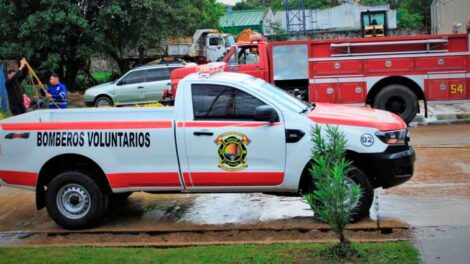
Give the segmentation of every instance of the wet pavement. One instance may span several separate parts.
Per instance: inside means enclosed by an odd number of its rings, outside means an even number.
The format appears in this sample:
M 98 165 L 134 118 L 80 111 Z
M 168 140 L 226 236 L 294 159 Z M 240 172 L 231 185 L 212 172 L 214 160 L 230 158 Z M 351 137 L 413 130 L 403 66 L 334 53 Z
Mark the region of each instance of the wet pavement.
M 417 151 L 416 172 L 412 180 L 400 186 L 386 190 L 380 190 L 378 195 L 379 207 L 378 214 L 372 209 L 371 218 L 355 225 L 357 227 L 377 227 L 378 222 L 396 221 L 399 226 L 411 226 L 416 232 L 417 242 L 425 255 L 426 250 L 432 250 L 433 241 L 442 234 L 451 234 L 456 230 L 468 230 L 470 226 L 470 123 L 450 126 L 426 126 L 411 129 L 412 143 Z M 242 227 L 246 228 L 259 227 L 267 228 L 274 227 L 278 228 L 323 226 L 311 218 L 312 214 L 308 206 L 301 198 L 256 194 L 156 194 L 136 193 L 131 196 L 127 202 L 113 205 L 108 221 L 104 225 L 92 231 L 110 231 L 195 230 L 220 227 L 229 228 Z M 60 232 L 64 230 L 52 223 L 45 210 L 35 211 L 34 193 L 15 189 L 0 188 L 0 244 L 9 244 L 11 240 L 18 239 L 7 232 L 12 232 L 21 236 L 23 232 Z M 443 261 L 446 257 L 442 254 L 437 261 Z M 470 237 L 466 244 L 470 250 Z

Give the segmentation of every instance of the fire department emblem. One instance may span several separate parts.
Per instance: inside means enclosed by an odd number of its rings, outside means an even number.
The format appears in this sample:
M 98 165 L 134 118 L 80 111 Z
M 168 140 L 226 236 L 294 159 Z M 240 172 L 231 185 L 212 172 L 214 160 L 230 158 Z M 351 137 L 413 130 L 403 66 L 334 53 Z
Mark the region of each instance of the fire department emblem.
M 226 171 L 240 171 L 248 167 L 247 160 L 246 162 L 248 150 L 246 146 L 251 142 L 249 138 L 245 135 L 241 133 L 237 132 L 227 132 L 220 135 L 216 138 L 215 143 L 219 146 L 218 149 L 219 163 L 218 167 Z

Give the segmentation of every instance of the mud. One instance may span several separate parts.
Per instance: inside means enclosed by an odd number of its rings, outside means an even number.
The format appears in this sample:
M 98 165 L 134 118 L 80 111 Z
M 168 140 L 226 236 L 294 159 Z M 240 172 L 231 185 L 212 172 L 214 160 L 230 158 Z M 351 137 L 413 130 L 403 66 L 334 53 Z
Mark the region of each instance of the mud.
M 336 241 L 335 235 L 330 231 L 323 231 L 315 229 L 299 229 L 291 230 L 287 229 L 273 230 L 252 230 L 245 230 L 209 231 L 199 232 L 190 231 L 184 232 L 179 231 L 164 233 L 149 232 L 133 233 L 72 234 L 61 234 L 57 235 L 45 234 L 11 234 L 8 243 L 4 243 L 4 246 L 62 246 L 66 245 L 83 246 L 145 246 L 166 247 L 198 245 L 239 244 L 244 243 L 248 244 L 267 243 L 298 242 L 327 242 Z M 351 230 L 345 231 L 349 238 L 354 241 L 391 241 L 406 240 L 410 239 L 410 232 L 406 229 L 394 229 L 393 232 L 378 230 L 357 231 Z

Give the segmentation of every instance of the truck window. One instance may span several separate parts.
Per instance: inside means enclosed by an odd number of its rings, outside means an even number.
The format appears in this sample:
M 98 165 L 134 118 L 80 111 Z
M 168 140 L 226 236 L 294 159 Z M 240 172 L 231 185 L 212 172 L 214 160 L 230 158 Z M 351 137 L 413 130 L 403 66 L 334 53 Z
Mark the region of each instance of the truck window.
M 145 81 L 145 73 L 147 73 L 143 70 L 139 70 L 141 71 L 137 71 L 131 72 L 124 77 L 118 84 L 119 85 L 123 85 L 132 84 L 141 83 Z
M 236 59 L 240 50 L 240 48 L 232 48 L 237 50 L 230 56 L 230 57 L 227 62 L 228 65 L 236 65 L 237 63 L 237 59 Z
M 165 80 L 169 80 L 170 78 L 170 74 L 168 68 L 156 68 L 158 69 L 153 69 L 147 70 L 147 82 L 151 82 Z
M 212 46 L 217 46 L 224 45 L 224 43 L 223 39 L 217 37 L 213 37 L 209 39 L 209 45 Z
M 218 85 L 200 84 L 192 84 L 192 95 L 194 118 L 196 120 L 253 120 L 256 107 L 266 104 L 249 94 L 232 87 Z
M 241 49 L 238 54 L 239 62 L 241 64 L 259 64 L 259 56 L 258 47 L 256 46 L 246 46 Z

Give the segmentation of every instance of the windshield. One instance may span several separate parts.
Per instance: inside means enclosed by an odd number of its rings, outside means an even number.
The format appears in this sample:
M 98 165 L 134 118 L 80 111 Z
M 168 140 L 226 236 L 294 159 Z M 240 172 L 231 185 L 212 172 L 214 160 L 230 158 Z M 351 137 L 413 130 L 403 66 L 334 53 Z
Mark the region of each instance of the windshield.
M 230 47 L 235 44 L 235 41 L 233 36 L 230 35 L 225 37 L 226 47 Z
M 253 77 L 248 79 L 250 83 L 254 89 L 262 92 L 262 93 L 267 95 L 267 97 L 275 101 L 282 106 L 287 109 L 299 113 L 303 112 L 310 106 L 302 101 L 294 97 L 282 89 L 277 87 L 258 78 Z

